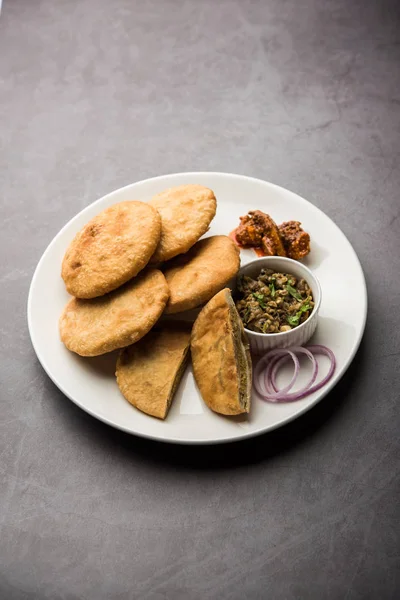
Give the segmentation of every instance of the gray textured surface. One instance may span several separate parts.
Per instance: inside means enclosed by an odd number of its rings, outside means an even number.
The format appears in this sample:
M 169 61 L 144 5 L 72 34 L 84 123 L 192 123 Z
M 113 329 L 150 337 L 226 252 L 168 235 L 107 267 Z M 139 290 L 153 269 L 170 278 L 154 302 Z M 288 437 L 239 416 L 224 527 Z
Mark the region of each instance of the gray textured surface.
M 0 599 L 174 599 L 394 599 L 399 589 L 399 389 L 400 349 L 399 326 L 400 146 L 399 3 L 375 0 L 282 0 L 252 1 L 5 0 L 0 25 L 1 324 L 0 501 Z M 236 446 L 207 449 L 165 447 L 123 435 L 93 420 L 64 398 L 44 374 L 30 345 L 25 314 L 28 288 L 35 265 L 50 240 L 70 217 L 97 197 L 120 186 L 148 176 L 184 170 L 216 170 L 238 172 L 274 181 L 307 197 L 332 217 L 350 238 L 362 262 L 369 286 L 370 306 L 366 335 L 356 360 L 337 390 L 306 416 L 275 434 Z

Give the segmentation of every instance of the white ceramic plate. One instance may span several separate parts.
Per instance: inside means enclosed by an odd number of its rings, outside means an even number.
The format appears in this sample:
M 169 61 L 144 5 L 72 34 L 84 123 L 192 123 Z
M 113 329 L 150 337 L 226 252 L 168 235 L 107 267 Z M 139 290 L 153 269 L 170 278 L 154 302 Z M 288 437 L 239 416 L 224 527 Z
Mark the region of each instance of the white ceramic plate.
M 43 254 L 32 279 L 28 301 L 28 323 L 33 346 L 45 371 L 63 393 L 85 411 L 104 422 L 126 432 L 162 441 L 189 444 L 209 444 L 248 438 L 274 429 L 296 418 L 321 400 L 336 384 L 352 361 L 362 338 L 367 314 L 367 297 L 365 281 L 359 261 L 352 247 L 340 229 L 320 210 L 292 192 L 267 182 L 238 175 L 208 172 L 167 175 L 139 182 L 110 193 L 87 207 L 70 221 L 56 236 Z M 115 353 L 92 359 L 82 358 L 68 351 L 60 341 L 58 331 L 58 319 L 65 304 L 69 298 L 60 275 L 61 262 L 66 249 L 76 232 L 101 210 L 117 202 L 134 199 L 147 201 L 155 194 L 169 187 L 186 183 L 199 183 L 213 189 L 217 198 L 217 214 L 207 235 L 227 234 L 238 225 L 240 216 L 251 210 L 260 209 L 270 214 L 277 223 L 287 220 L 300 220 L 312 238 L 312 251 L 304 262 L 319 278 L 322 288 L 322 302 L 317 330 L 311 342 L 328 345 L 337 356 L 337 368 L 333 378 L 323 389 L 302 400 L 287 404 L 266 403 L 253 394 L 251 414 L 244 417 L 228 418 L 213 413 L 204 405 L 195 384 L 191 369 L 187 369 L 166 420 L 162 421 L 145 415 L 130 405 L 120 393 L 114 377 Z M 241 252 L 242 265 L 255 257 L 251 249 Z M 321 376 L 327 367 L 321 358 Z M 308 367 L 305 363 L 302 376 L 306 377 Z

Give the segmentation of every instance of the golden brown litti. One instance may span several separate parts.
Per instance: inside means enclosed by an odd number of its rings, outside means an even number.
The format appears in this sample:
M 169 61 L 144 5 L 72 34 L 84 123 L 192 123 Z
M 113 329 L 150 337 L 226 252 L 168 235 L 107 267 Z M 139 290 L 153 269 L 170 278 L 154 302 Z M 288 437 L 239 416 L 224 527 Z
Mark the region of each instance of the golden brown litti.
M 156 209 L 146 203 L 138 201 L 127 201 L 118 203 L 104 210 L 96 216 L 77 234 L 67 250 L 62 263 L 62 274 L 67 290 L 70 294 L 79 298 L 89 299 L 101 296 L 117 288 L 139 273 L 146 266 L 159 242 L 161 234 L 161 218 Z
M 203 186 L 195 184 L 174 187 L 164 191 L 155 196 L 148 203 L 155 208 L 161 216 L 162 227 L 161 232 L 161 239 L 151 260 L 151 264 L 158 264 L 168 260 L 180 254 L 187 252 L 193 245 L 208 229 L 211 221 L 214 217 L 216 212 L 216 199 L 213 191 Z
M 129 345 L 141 339 L 153 326 L 161 315 L 167 302 L 169 293 L 167 283 L 161 271 L 153 269 L 148 269 L 118 289 L 102 297 L 87 300 L 74 298 L 68 302 L 61 316 L 59 324 L 60 334 L 62 340 L 68 349 L 82 356 L 97 356 Z
M 165 275 L 170 291 L 170 297 L 165 312 L 169 314 L 185 311 L 200 306 L 211 298 L 220 290 L 225 287 L 238 271 L 240 266 L 240 254 L 238 248 L 229 237 L 223 235 L 210 237 L 199 241 L 186 254 L 176 258 L 165 266 Z
M 172 402 L 176 390 L 184 372 L 189 357 L 190 337 L 190 329 L 176 322 L 158 326 L 138 342 L 122 350 L 117 361 L 116 374 L 118 386 L 126 399 L 139 410 L 152 416 L 162 419 L 166 417 Z
M 242 323 L 232 298 L 230 290 L 226 288 L 217 293 L 206 305 L 199 314 L 193 326 L 191 338 L 191 352 L 194 375 L 204 402 L 214 411 L 226 415 L 235 415 L 250 412 L 252 376 L 252 366 L 249 346 Z

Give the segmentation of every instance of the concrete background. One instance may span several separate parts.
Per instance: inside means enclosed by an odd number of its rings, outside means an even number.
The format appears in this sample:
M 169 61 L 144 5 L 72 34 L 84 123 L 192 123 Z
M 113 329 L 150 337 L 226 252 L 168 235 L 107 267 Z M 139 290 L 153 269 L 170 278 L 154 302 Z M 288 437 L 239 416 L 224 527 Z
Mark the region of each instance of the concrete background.
M 399 2 L 371 0 L 185 0 L 4 0 L 0 24 L 0 178 L 1 182 L 0 407 L 0 597 L 11 600 L 196 599 L 395 599 L 400 588 L 399 557 L 399 403 L 400 69 Z M 249 174 L 288 187 L 316 204 L 337 222 L 354 245 L 366 273 L 370 305 L 365 337 L 355 361 L 340 385 L 316 408 L 296 422 L 268 436 L 229 447 L 205 448 L 166 447 L 124 435 L 95 421 L 64 398 L 42 371 L 31 346 L 26 324 L 26 300 L 32 273 L 44 249 L 65 222 L 84 206 L 113 189 L 148 176 L 186 170 L 217 170 Z

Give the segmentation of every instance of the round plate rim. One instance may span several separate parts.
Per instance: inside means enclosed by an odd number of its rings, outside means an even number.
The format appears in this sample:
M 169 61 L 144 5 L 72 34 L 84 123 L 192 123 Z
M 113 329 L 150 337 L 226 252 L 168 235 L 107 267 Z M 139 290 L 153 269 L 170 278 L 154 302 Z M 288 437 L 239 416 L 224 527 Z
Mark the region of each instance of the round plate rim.
M 186 445 L 211 445 L 237 442 L 264 434 L 279 428 L 298 418 L 310 410 L 318 403 L 340 382 L 353 360 L 359 348 L 365 329 L 368 310 L 368 298 L 366 282 L 364 272 L 358 256 L 349 240 L 337 224 L 325 213 L 318 207 L 298 194 L 284 187 L 262 179 L 236 173 L 213 171 L 191 171 L 171 173 L 143 179 L 114 190 L 105 194 L 85 207 L 71 218 L 50 241 L 39 260 L 32 277 L 29 289 L 27 305 L 27 318 L 29 334 L 34 351 L 42 367 L 50 379 L 63 394 L 77 406 L 88 414 L 100 421 L 123 432 L 143 438 L 159 442 Z M 58 382 L 46 364 L 45 359 L 38 348 L 34 338 L 32 318 L 32 301 L 34 285 L 42 264 L 58 239 L 68 227 L 86 211 L 103 201 L 105 197 L 122 192 L 133 185 L 143 184 L 167 178 L 179 178 L 183 176 L 191 177 L 196 176 L 202 177 L 215 176 L 226 178 L 232 177 L 247 180 L 251 182 L 266 184 L 272 187 L 294 195 L 303 203 L 310 204 L 312 208 L 323 215 L 340 234 L 347 245 L 360 270 L 362 276 L 363 296 L 365 307 L 361 326 L 348 358 L 338 377 L 332 379 L 310 404 L 304 407 L 294 414 L 285 417 L 269 426 L 248 432 L 244 432 L 231 437 L 217 438 L 213 440 L 197 438 L 176 438 L 172 436 L 163 436 L 135 431 L 98 414 L 81 403 L 64 389 L 63 385 Z

